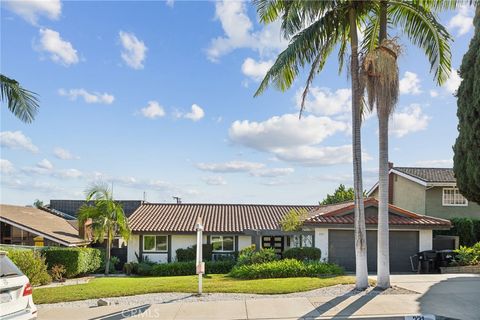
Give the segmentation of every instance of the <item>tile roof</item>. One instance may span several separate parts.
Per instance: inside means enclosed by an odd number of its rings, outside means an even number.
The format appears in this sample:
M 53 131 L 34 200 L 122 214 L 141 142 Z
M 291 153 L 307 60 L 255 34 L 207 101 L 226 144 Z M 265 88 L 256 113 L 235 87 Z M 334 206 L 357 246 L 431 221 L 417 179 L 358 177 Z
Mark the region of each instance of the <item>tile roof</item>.
M 60 217 L 45 211 L 36 208 L 10 205 L 0 204 L 0 219 L 7 223 L 11 223 L 30 229 L 35 233 L 49 238 L 53 241 L 66 245 L 82 245 L 89 242 L 79 237 L 78 232 L 68 221 Z
M 198 217 L 202 217 L 205 232 L 225 232 L 229 233 L 242 232 L 246 230 L 280 230 L 279 221 L 292 209 L 301 209 L 312 210 L 318 206 L 273 205 L 231 204 L 148 204 L 146 203 L 141 206 L 128 218 L 129 226 L 133 232 L 195 232 L 195 224 Z
M 456 183 L 456 179 L 452 168 L 432 168 L 410 167 L 394 167 L 393 169 L 401 172 L 421 180 L 426 182 L 435 183 L 443 183 L 441 182 L 450 183 Z
M 143 204 L 128 219 L 130 228 L 134 232 L 195 232 L 195 224 L 198 217 L 202 217 L 204 224 L 204 232 L 210 232 L 240 233 L 246 230 L 280 230 L 279 221 L 292 209 L 307 209 L 309 218 L 304 223 L 309 224 L 353 224 L 353 216 L 352 212 L 354 207 L 353 200 L 342 203 L 324 206 L 261 205 L 243 204 Z M 451 223 L 447 220 L 421 215 L 390 205 L 390 224 L 397 225 L 427 226 L 432 227 L 438 226 L 447 228 Z M 365 201 L 365 206 L 379 206 L 375 199 L 371 198 Z M 367 224 L 377 224 L 377 217 L 367 217 Z
M 311 217 L 306 220 L 304 224 L 354 224 L 354 216 L 353 212 L 354 208 L 354 204 L 351 200 L 335 207 L 332 206 L 320 208 L 310 212 Z M 389 225 L 408 225 L 417 226 L 440 227 L 450 227 L 450 221 L 444 219 L 422 215 L 403 209 L 393 205 L 389 204 Z M 370 216 L 366 216 L 365 220 L 367 225 L 376 225 L 378 222 L 378 215 L 372 215 Z M 378 200 L 371 198 L 365 199 L 365 208 L 372 207 L 378 207 Z

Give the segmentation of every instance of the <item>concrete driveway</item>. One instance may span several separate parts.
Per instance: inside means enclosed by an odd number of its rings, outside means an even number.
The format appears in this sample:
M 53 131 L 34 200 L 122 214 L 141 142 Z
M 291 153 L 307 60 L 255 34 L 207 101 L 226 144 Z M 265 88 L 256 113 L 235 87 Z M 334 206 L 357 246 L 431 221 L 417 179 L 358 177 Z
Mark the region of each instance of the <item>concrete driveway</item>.
M 371 318 L 382 319 L 404 319 L 404 315 L 425 314 L 433 314 L 463 320 L 480 320 L 480 276 L 468 275 L 392 275 L 392 284 L 418 293 L 412 294 L 399 294 L 383 295 L 363 294 L 335 296 L 322 296 L 306 298 L 266 298 L 229 301 L 185 302 L 132 306 L 117 305 L 113 306 L 90 308 L 72 308 L 66 307 L 40 308 L 39 319 L 96 319 L 114 320 L 125 319 L 176 319 L 191 320 L 214 319 L 224 320 L 253 319 L 342 319 L 350 318 L 363 319 Z

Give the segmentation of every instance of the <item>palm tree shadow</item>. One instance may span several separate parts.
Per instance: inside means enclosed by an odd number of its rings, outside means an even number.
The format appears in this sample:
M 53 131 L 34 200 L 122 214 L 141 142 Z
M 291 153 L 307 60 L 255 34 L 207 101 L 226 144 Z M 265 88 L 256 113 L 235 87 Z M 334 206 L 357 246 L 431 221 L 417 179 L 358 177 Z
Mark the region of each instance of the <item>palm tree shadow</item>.
M 119 320 L 128 318 L 141 316 L 147 310 L 152 306 L 150 304 L 146 304 L 144 305 L 138 306 L 127 309 L 124 309 L 119 311 L 89 319 L 90 320 Z

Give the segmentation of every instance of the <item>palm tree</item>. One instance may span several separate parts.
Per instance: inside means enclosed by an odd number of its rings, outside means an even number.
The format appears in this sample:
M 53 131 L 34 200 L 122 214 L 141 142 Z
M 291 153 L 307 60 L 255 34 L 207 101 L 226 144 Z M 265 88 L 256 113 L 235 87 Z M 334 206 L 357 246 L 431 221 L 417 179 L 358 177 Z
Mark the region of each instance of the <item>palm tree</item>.
M 310 86 L 316 75 L 321 72 L 327 59 L 335 47 L 339 46 L 339 71 L 342 70 L 348 43 L 351 48 L 350 69 L 352 92 L 352 144 L 355 206 L 356 288 L 362 290 L 368 287 L 366 235 L 363 194 L 360 127 L 362 116 L 362 90 L 359 80 L 359 45 L 357 27 L 370 8 L 374 4 L 366 1 L 321 1 L 255 0 L 255 4 L 262 23 L 269 23 L 281 19 L 283 36 L 290 41 L 287 48 L 281 52 L 256 91 L 255 96 L 261 95 L 271 83 L 284 92 L 290 87 L 302 68 L 309 65 L 310 70 L 303 93 L 300 115 L 304 109 L 306 97 Z
M 438 84 L 442 84 L 449 76 L 451 60 L 451 56 L 449 44 L 451 38 L 447 31 L 437 20 L 433 11 L 455 7 L 455 1 L 417 1 L 409 2 L 384 0 L 375 3 L 376 6 L 367 20 L 364 55 L 362 63 L 362 76 L 368 95 L 368 104 L 371 110 L 376 106 L 379 125 L 379 192 L 377 262 L 377 286 L 381 288 L 390 288 L 389 243 L 388 200 L 389 179 L 388 156 L 388 135 L 389 119 L 393 113 L 398 100 L 399 92 L 399 79 L 397 58 L 401 50 L 395 39 L 387 39 L 387 24 L 390 23 L 395 26 L 401 26 L 407 36 L 413 43 L 424 50 L 431 64 L 431 69 L 436 73 L 434 77 Z
M 8 108 L 13 114 L 23 122 L 27 123 L 31 123 L 34 119 L 39 107 L 39 102 L 37 94 L 22 87 L 16 80 L 9 78 L 2 74 L 0 74 L 0 101 L 7 101 Z
M 125 240 L 129 240 L 130 232 L 122 206 L 113 199 L 112 193 L 107 184 L 103 183 L 98 183 L 93 185 L 86 190 L 86 204 L 80 208 L 78 218 L 80 224 L 84 224 L 87 220 L 91 219 L 92 223 L 92 230 L 94 241 L 101 243 L 106 239 L 106 255 L 105 274 L 108 276 L 110 264 L 112 242 L 116 234 L 121 235 Z

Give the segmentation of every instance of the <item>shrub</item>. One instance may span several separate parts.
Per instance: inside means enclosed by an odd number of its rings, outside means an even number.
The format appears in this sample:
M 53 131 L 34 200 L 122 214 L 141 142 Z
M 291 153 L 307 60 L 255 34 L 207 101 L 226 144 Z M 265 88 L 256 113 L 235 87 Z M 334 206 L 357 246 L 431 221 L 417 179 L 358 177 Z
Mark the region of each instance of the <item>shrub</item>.
M 450 219 L 452 226 L 451 230 L 434 231 L 434 235 L 443 235 L 458 236 L 460 241 L 460 245 L 470 246 L 479 241 L 480 241 L 480 219 L 473 219 L 466 217 L 457 217 Z
M 55 264 L 50 270 L 50 274 L 53 280 L 56 281 L 60 282 L 64 281 L 64 277 L 63 277 L 66 272 L 66 270 L 64 266 L 60 264 Z
M 480 242 L 480 219 L 472 219 L 473 227 L 473 229 L 475 240 L 477 243 Z
M 100 249 L 90 248 L 52 248 L 54 247 L 44 250 L 44 255 L 45 255 L 47 264 L 50 268 L 57 264 L 62 264 L 66 270 L 65 277 L 70 278 L 80 275 L 94 272 L 101 267 L 102 259 L 102 252 Z
M 47 270 L 47 266 L 45 262 L 45 258 L 41 256 L 40 252 L 26 249 L 22 249 L 0 248 L 3 250 L 8 252 L 8 256 L 17 267 L 28 277 L 31 284 L 35 286 L 36 285 L 42 285 L 50 283 L 52 279 Z
M 245 265 L 239 266 L 235 266 L 230 273 L 233 278 L 248 279 L 282 278 L 290 277 L 316 277 L 322 275 L 339 275 L 344 273 L 343 269 L 337 265 L 328 263 L 314 262 L 303 262 L 293 259 L 286 259 L 282 260 L 258 264 Z
M 278 260 L 278 258 L 274 250 L 270 248 L 264 248 L 257 252 L 255 250 L 255 244 L 245 248 L 240 251 L 237 263 L 237 265 L 246 265 L 263 263 Z
M 157 263 L 147 263 L 143 262 L 138 264 L 137 273 L 143 276 L 177 276 L 196 275 L 196 266 L 194 261 L 189 261 L 187 262 L 178 262 L 155 264 Z M 213 274 L 225 274 L 229 273 L 234 266 L 236 261 L 229 260 L 231 261 L 224 260 L 226 261 L 209 261 L 205 262 L 205 269 L 206 273 Z
M 321 257 L 321 250 L 317 248 L 313 247 L 297 247 L 295 248 L 291 248 L 286 250 L 283 254 L 283 258 L 288 259 L 295 259 L 301 261 L 319 261 Z
M 454 264 L 461 265 L 461 266 L 468 265 L 474 265 L 478 263 L 479 261 L 479 254 L 476 247 L 472 247 L 460 246 L 460 248 L 454 251 L 456 254 L 454 260 Z

